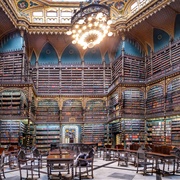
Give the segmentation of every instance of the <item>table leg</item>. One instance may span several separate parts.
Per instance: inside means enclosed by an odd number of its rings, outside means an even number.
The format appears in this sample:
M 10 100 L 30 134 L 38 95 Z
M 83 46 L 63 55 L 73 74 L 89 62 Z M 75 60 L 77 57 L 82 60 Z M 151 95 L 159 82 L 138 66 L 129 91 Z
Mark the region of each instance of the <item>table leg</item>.
M 72 180 L 73 180 L 74 176 L 74 166 L 72 162 Z

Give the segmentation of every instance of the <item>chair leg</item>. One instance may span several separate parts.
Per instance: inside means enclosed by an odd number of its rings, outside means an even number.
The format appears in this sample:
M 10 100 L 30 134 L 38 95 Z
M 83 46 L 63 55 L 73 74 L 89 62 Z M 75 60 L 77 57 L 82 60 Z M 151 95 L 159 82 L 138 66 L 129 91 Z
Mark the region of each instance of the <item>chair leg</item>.
M 91 168 L 92 180 L 94 178 L 93 171 L 93 167 L 91 167 Z
M 2 170 L 2 174 L 4 178 L 5 179 L 6 179 L 4 169 Z M 0 177 L 1 179 L 1 174 Z
M 79 166 L 79 180 L 81 180 L 81 166 Z

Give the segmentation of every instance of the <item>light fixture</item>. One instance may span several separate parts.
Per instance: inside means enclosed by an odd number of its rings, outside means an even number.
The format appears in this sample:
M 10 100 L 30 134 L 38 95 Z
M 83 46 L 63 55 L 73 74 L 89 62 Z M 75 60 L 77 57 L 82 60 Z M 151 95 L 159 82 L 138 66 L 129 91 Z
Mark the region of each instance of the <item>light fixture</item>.
M 110 31 L 110 26 L 112 22 L 110 18 L 110 7 L 107 6 L 103 4 L 94 3 L 94 2 L 87 6 L 81 7 L 79 11 L 75 13 L 71 20 L 72 26 L 71 30 L 67 31 L 67 35 L 72 35 L 73 39 L 72 43 L 75 44 L 79 44 L 84 48 L 82 49 L 91 48 L 100 43 L 106 35 L 111 36 L 114 34 Z

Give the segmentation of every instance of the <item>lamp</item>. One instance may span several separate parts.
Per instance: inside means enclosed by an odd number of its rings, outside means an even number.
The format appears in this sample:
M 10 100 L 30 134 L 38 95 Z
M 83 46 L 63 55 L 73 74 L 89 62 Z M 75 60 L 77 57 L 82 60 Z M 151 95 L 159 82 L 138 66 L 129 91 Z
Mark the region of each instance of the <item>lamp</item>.
M 96 45 L 100 43 L 106 35 L 111 36 L 113 35 L 113 33 L 109 31 L 110 27 L 110 26 L 112 22 L 110 18 L 110 7 L 107 6 L 102 4 L 92 3 L 90 5 L 83 7 L 80 8 L 80 10 L 76 12 L 73 16 L 71 20 L 72 26 L 71 30 L 67 31 L 67 35 L 72 35 L 73 39 L 72 43 L 75 44 L 77 43 L 81 45 L 84 49 L 88 48 L 92 48 Z

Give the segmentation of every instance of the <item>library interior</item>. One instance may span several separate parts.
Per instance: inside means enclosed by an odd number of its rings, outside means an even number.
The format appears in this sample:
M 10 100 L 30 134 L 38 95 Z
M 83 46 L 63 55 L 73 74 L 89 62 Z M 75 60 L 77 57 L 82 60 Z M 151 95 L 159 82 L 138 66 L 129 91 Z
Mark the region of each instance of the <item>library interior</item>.
M 180 0 L 31 0 L 0 0 L 0 7 L 0 179 L 14 180 L 29 179 L 45 180 L 56 179 L 68 180 L 83 179 L 106 180 L 180 180 Z

